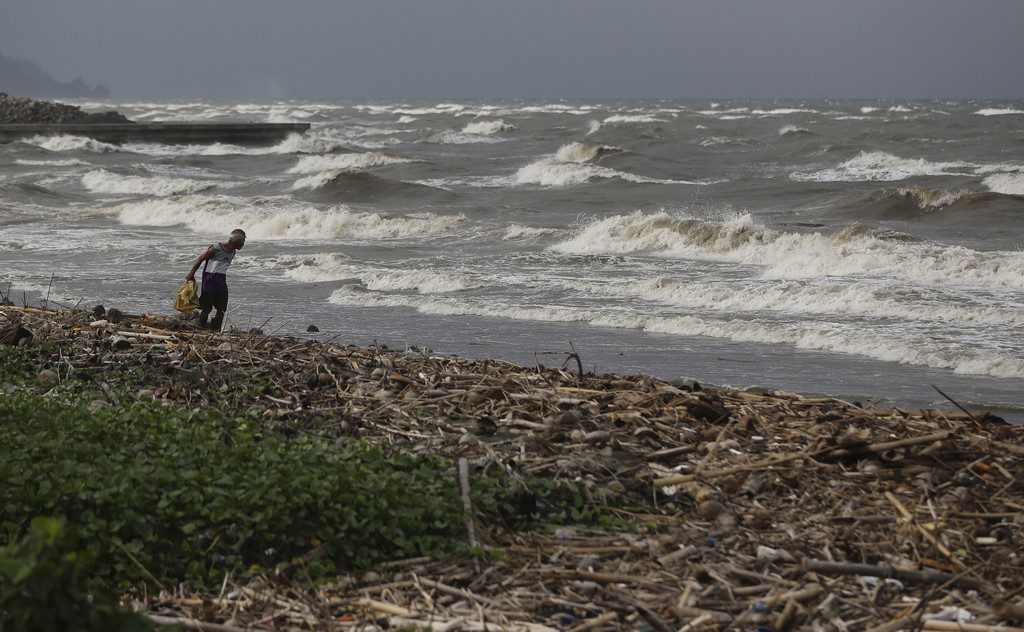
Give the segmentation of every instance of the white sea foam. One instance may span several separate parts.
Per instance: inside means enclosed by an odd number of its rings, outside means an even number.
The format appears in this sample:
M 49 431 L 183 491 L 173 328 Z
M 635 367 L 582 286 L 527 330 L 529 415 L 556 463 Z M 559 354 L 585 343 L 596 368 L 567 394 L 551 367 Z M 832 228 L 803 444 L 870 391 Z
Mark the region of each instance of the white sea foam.
M 18 159 L 14 163 L 27 166 L 51 166 L 58 167 L 87 165 L 87 163 L 77 159 L 59 160 L 40 160 Z
M 913 242 L 861 225 L 848 226 L 832 234 L 783 232 L 758 225 L 749 214 L 723 222 L 675 218 L 664 212 L 649 214 L 638 211 L 628 215 L 617 215 L 598 220 L 582 228 L 576 235 L 549 248 L 553 252 L 564 254 L 614 254 L 647 253 L 670 258 L 730 262 L 759 266 L 763 277 L 789 279 L 828 277 L 873 277 L 883 279 L 901 279 L 913 283 L 1024 289 L 1024 251 L 978 251 L 926 241 Z
M 295 165 L 289 169 L 287 173 L 300 174 L 315 173 L 329 171 L 363 170 L 375 167 L 412 162 L 412 159 L 375 152 L 353 153 L 329 155 L 306 156 L 300 157 Z
M 1012 108 L 984 108 L 975 112 L 975 114 L 985 116 L 1010 115 L 1015 115 L 1024 114 L 1024 110 Z
M 599 121 L 595 120 L 590 120 L 587 135 L 590 135 L 597 132 L 603 127 L 603 123 Z
M 97 153 L 110 153 L 124 151 L 121 147 L 95 140 L 87 137 L 72 135 L 57 135 L 55 136 L 35 136 L 25 140 L 24 142 L 52 151 L 87 151 Z
M 992 191 L 1005 194 L 1024 196 L 1024 173 L 1001 173 L 988 176 L 982 182 Z
M 122 175 L 101 169 L 88 172 L 82 176 L 82 184 L 88 189 L 95 192 L 117 194 L 138 194 L 143 195 L 166 196 L 188 193 L 194 193 L 214 187 L 216 183 L 183 178 L 161 177 L 149 177 Z
M 866 106 L 860 108 L 860 112 L 864 114 L 867 114 L 875 112 L 880 110 L 882 108 L 876 107 Z
M 464 127 L 462 131 L 467 134 L 489 135 L 505 131 L 510 131 L 516 129 L 515 125 L 509 124 L 499 119 L 499 120 L 471 122 Z
M 506 230 L 502 238 L 505 240 L 529 240 L 562 233 L 562 229 L 547 227 L 535 227 L 516 224 L 511 224 Z
M 418 119 L 415 117 L 407 115 L 401 115 L 397 121 L 397 123 L 401 124 L 405 124 L 417 121 Z
M 637 183 L 687 184 L 695 184 L 691 182 L 663 180 L 623 172 L 600 166 L 587 164 L 561 162 L 554 159 L 544 159 L 522 167 L 515 175 L 515 180 L 520 184 L 537 184 L 543 186 L 559 187 L 583 184 L 594 178 L 617 178 L 627 181 Z
M 968 194 L 966 191 L 951 191 L 943 189 L 925 189 L 918 187 L 898 188 L 896 192 L 900 196 L 912 199 L 919 208 L 924 209 L 928 209 L 941 208 L 955 203 Z
M 500 142 L 504 139 L 488 135 L 467 133 L 458 131 L 448 131 L 433 135 L 426 141 L 433 143 L 451 145 L 473 144 L 486 143 L 495 143 Z
M 244 225 L 249 237 L 289 239 L 352 239 L 359 240 L 402 239 L 432 236 L 448 232 L 467 220 L 463 215 L 439 216 L 428 214 L 416 217 L 355 211 L 343 206 L 323 210 L 315 207 L 284 203 L 279 199 L 258 199 L 223 196 L 183 196 L 125 204 L 112 209 L 121 223 L 129 225 L 158 226 L 173 226 L 180 225 L 199 232 L 222 233 Z
M 913 111 L 912 109 L 906 106 L 902 105 L 898 105 L 894 106 L 888 107 L 888 111 L 893 112 L 905 113 Z
M 750 110 L 750 114 L 761 115 L 784 115 L 800 113 L 818 113 L 817 110 L 805 108 L 776 108 L 767 110 L 761 109 L 756 109 Z
M 580 309 L 575 307 L 511 304 L 448 298 L 431 298 L 408 295 L 402 296 L 359 291 L 346 287 L 334 292 L 328 300 L 335 304 L 370 307 L 408 307 L 427 314 L 450 315 L 473 315 L 505 319 L 564 322 L 585 322 L 594 326 L 635 329 L 676 335 L 712 337 L 737 341 L 773 344 L 783 343 L 804 349 L 821 350 L 865 356 L 881 360 L 951 369 L 958 373 L 991 375 L 1001 377 L 1024 377 L 1024 360 L 994 351 L 946 347 L 922 336 L 896 336 L 859 329 L 847 330 L 825 330 L 815 327 L 782 324 L 776 325 L 742 319 L 696 317 L 692 316 L 658 317 L 618 312 Z
M 611 149 L 613 148 L 597 144 L 573 142 L 559 148 L 555 155 L 555 159 L 561 162 L 575 162 L 577 163 L 586 162 L 596 157 L 600 153 L 602 149 Z
M 768 311 L 788 314 L 855 315 L 874 319 L 946 323 L 951 322 L 975 325 L 1024 326 L 1024 308 L 998 307 L 972 302 L 956 296 L 923 297 L 920 291 L 893 285 L 858 285 L 830 282 L 809 284 L 795 281 L 741 283 L 737 282 L 711 282 L 705 283 L 683 282 L 668 278 L 657 278 L 638 282 L 616 283 L 562 282 L 566 288 L 598 296 L 632 297 L 672 306 L 735 313 L 745 312 L 754 313 Z
M 375 291 L 415 291 L 421 294 L 440 294 L 457 292 L 481 286 L 481 282 L 465 274 L 451 271 L 431 269 L 405 269 L 374 266 L 355 261 L 346 255 L 338 253 L 319 253 L 317 254 L 279 258 L 279 263 L 286 268 L 286 276 L 302 282 L 325 282 L 350 280 L 359 280 L 367 289 Z
M 808 173 L 793 173 L 790 177 L 796 180 L 825 182 L 846 181 L 892 181 L 921 176 L 933 176 L 956 175 L 958 171 L 973 167 L 972 163 L 960 162 L 933 162 L 918 158 L 902 158 L 886 152 L 863 152 L 836 167 Z
M 293 133 L 277 144 L 269 147 L 246 147 L 223 143 L 215 143 L 207 145 L 169 145 L 157 143 L 129 143 L 124 146 L 124 150 L 149 155 L 190 155 L 213 156 L 242 155 L 272 155 L 329 153 L 345 147 L 348 140 L 322 135 L 302 135 Z
M 778 132 L 779 136 L 794 135 L 809 133 L 809 129 L 790 124 L 789 124 L 782 127 Z
M 702 183 L 678 180 L 663 180 L 619 171 L 605 167 L 585 163 L 598 155 L 602 149 L 611 149 L 601 145 L 574 142 L 561 147 L 554 156 L 531 163 L 519 169 L 515 176 L 515 181 L 520 184 L 536 184 L 557 187 L 579 185 L 595 178 L 615 178 L 636 183 L 685 184 L 700 184 Z
M 625 123 L 643 123 L 666 122 L 664 119 L 660 119 L 650 115 L 611 115 L 613 116 L 606 117 L 603 122 L 604 124 Z

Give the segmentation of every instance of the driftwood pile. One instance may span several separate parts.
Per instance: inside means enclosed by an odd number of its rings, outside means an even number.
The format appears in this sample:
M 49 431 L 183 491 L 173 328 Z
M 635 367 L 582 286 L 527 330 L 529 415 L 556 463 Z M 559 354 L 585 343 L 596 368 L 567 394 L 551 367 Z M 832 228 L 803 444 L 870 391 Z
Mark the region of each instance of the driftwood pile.
M 563 367 L 517 366 L 500 360 L 474 361 L 407 350 L 332 345 L 329 341 L 271 337 L 258 330 L 220 334 L 198 331 L 176 319 L 0 307 L 10 332 L 20 325 L 34 337 L 20 342 L 25 354 L 41 353 L 39 342 L 58 341 L 61 351 L 50 358 L 52 379 L 94 374 L 104 392 L 113 393 L 101 377 L 109 367 L 141 367 L 145 382 L 131 384 L 137 395 L 191 408 L 214 407 L 261 416 L 267 426 L 292 434 L 315 430 L 369 441 L 397 451 L 449 455 L 463 464 L 463 479 L 498 466 L 516 475 L 575 481 L 592 504 L 620 519 L 614 532 L 580 527 L 495 536 L 469 518 L 469 535 L 491 555 L 405 560 L 316 587 L 296 574 L 265 578 L 210 594 L 136 595 L 137 605 L 160 621 L 190 619 L 201 629 L 283 629 L 588 630 L 805 629 L 828 630 L 1024 630 L 1024 429 L 986 414 L 866 408 L 843 401 L 778 392 L 741 392 L 634 376 L 584 374 L 576 351 L 566 354 Z

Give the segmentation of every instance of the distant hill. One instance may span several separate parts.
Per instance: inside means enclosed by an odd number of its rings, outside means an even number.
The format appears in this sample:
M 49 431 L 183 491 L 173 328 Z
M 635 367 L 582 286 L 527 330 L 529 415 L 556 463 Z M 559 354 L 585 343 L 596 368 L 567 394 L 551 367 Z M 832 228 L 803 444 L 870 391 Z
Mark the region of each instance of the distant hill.
M 110 90 L 101 84 L 91 88 L 80 77 L 70 82 L 60 82 L 33 61 L 0 55 L 0 92 L 39 98 L 95 98 L 102 99 L 110 96 Z

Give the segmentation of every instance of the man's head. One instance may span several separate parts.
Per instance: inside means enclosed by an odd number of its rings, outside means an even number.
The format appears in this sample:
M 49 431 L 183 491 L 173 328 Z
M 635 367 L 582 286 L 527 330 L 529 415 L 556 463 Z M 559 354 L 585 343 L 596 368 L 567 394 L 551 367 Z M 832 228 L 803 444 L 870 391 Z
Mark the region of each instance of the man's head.
M 244 230 L 240 229 L 234 229 L 231 233 L 227 242 L 232 245 L 234 249 L 241 249 L 244 245 L 246 237 Z

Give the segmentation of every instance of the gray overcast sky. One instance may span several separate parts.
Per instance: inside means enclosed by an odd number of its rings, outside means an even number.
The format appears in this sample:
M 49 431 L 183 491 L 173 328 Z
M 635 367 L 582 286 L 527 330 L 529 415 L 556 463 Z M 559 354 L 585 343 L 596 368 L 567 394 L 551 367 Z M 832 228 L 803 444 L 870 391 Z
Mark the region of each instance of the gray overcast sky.
M 1024 98 L 1024 0 L 711 0 L 699 2 L 680 0 L 209 0 L 0 0 L 0 53 L 33 59 L 62 81 L 81 75 L 90 83 L 105 83 L 119 99 L 138 97 L 307 98 L 613 98 L 644 97 Z

